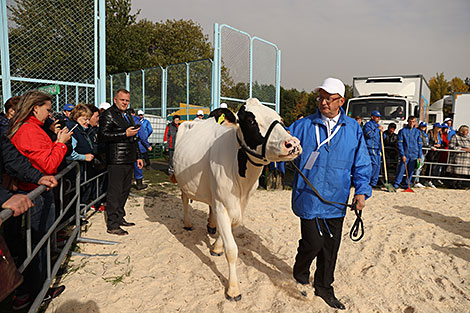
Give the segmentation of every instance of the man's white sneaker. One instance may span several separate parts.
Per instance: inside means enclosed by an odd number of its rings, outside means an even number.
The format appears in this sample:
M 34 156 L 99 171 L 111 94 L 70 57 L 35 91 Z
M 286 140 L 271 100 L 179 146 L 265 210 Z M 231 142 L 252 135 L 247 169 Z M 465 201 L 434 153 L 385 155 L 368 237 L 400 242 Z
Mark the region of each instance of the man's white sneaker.
M 418 183 L 415 184 L 414 187 L 420 188 L 424 188 L 426 187 L 422 184 L 418 182 Z
M 436 188 L 436 187 L 430 180 L 427 184 L 428 186 L 432 188 Z

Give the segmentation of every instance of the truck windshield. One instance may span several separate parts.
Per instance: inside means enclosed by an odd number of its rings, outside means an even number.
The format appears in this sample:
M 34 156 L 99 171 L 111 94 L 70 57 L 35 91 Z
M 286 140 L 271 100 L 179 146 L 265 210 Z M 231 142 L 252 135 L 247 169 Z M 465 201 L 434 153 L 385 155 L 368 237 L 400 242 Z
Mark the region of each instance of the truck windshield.
M 399 99 L 356 99 L 350 101 L 348 105 L 348 115 L 354 118 L 358 116 L 365 118 L 370 118 L 372 111 L 379 111 L 382 115 L 381 119 L 384 120 L 393 120 L 391 119 L 404 120 L 405 118 L 405 113 L 406 101 Z

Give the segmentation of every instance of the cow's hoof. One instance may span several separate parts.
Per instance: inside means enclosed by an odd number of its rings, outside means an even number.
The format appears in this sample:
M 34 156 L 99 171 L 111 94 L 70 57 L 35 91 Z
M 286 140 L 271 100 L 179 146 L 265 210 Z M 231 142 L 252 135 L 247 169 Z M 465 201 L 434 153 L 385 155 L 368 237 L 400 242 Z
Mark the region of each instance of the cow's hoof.
M 222 256 L 223 254 L 223 252 L 218 253 L 214 251 L 211 250 L 210 253 L 212 256 Z
M 193 229 L 193 227 L 184 227 L 184 229 L 188 231 L 192 231 Z
M 237 302 L 241 300 L 242 296 L 240 293 L 238 296 L 234 297 L 232 297 L 226 293 L 225 295 L 227 300 L 232 301 L 233 301 Z
M 216 234 L 216 227 L 213 228 L 209 226 L 207 226 L 207 231 L 208 233 L 213 235 Z

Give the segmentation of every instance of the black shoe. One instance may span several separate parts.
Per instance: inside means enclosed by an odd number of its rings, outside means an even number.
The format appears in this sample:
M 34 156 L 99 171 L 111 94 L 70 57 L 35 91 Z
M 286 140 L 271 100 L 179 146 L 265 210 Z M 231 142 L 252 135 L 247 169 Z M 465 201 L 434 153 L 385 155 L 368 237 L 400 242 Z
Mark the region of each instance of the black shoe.
M 128 235 L 128 232 L 119 227 L 120 228 L 113 229 L 109 229 L 108 228 L 107 233 L 121 236 L 126 235 Z
M 131 226 L 135 226 L 135 223 L 125 221 L 124 219 L 120 224 L 120 226 L 124 226 L 128 227 Z
M 329 292 L 324 293 L 318 292 L 316 289 L 314 295 L 321 297 L 330 307 L 342 310 L 345 310 L 345 306 L 336 298 L 334 294 Z
M 134 187 L 138 190 L 142 190 L 148 187 L 148 185 L 147 184 L 143 184 L 142 181 L 142 179 L 137 179 L 136 182 L 136 187 Z
M 61 285 L 57 287 L 51 287 L 47 292 L 42 302 L 43 304 L 57 297 L 65 290 L 65 286 L 63 285 Z

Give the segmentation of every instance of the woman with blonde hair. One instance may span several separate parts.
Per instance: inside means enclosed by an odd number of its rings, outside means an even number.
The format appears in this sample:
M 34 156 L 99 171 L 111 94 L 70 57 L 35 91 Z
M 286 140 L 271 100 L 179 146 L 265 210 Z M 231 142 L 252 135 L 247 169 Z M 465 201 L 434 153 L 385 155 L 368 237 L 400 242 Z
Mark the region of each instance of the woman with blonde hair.
M 42 128 L 51 111 L 51 96 L 36 90 L 25 92 L 18 104 L 16 114 L 10 121 L 8 137 L 16 148 L 27 157 L 33 166 L 45 175 L 53 175 L 57 173 L 57 169 L 67 152 L 66 142 L 70 139 L 71 135 L 66 127 L 57 133 L 57 139 L 54 143 Z M 26 307 L 34 299 L 41 289 L 47 277 L 47 247 L 43 246 L 24 272 L 24 284 L 18 288 L 14 302 L 14 308 Z M 34 205 L 31 209 L 31 234 L 33 249 L 47 232 L 54 222 L 55 215 L 54 193 L 50 190 L 44 192 L 33 201 Z M 19 192 L 25 194 L 37 187 L 35 184 L 20 182 L 18 184 Z M 53 297 L 61 293 L 65 287 L 61 286 L 48 290 L 49 295 Z

